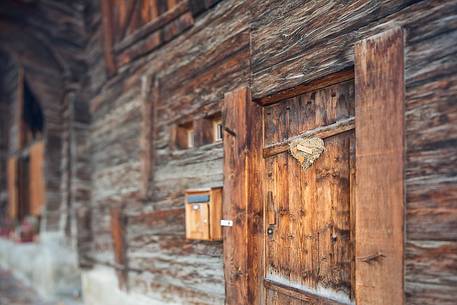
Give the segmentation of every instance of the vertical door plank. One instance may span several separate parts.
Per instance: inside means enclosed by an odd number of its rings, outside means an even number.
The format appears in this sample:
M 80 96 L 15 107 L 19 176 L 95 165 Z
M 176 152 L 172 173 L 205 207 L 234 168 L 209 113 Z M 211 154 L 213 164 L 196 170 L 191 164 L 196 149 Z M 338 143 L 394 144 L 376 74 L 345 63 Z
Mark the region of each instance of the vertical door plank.
M 247 304 L 248 282 L 247 257 L 247 176 L 246 167 L 247 163 L 246 148 L 246 103 L 248 103 L 249 95 L 247 88 L 240 88 L 225 95 L 224 101 L 225 127 L 234 132 L 232 133 L 224 132 L 224 164 L 223 219 L 233 220 L 233 227 L 227 227 L 223 229 L 224 251 L 224 266 L 226 289 L 226 305 Z
M 8 191 L 8 210 L 10 219 L 14 220 L 17 219 L 17 207 L 18 203 L 17 194 L 17 158 L 13 156 L 8 159 L 7 167 L 8 175 L 7 179 Z
M 226 292 L 226 305 L 239 305 L 258 304 L 260 291 L 262 283 L 260 279 L 261 266 L 259 262 L 260 257 L 263 232 L 262 228 L 263 216 L 262 168 L 263 164 L 262 153 L 262 109 L 251 101 L 249 89 L 242 87 L 230 92 L 225 95 L 224 104 L 224 125 L 227 132 L 224 133 L 224 178 L 223 201 L 223 219 L 233 220 L 233 227 L 227 227 L 223 228 L 224 252 L 224 265 Z
M 112 47 L 113 49 L 113 24 L 112 19 L 113 0 L 101 0 L 102 21 L 103 33 L 103 40 L 104 58 L 107 72 L 109 76 L 115 75 L 116 70 L 116 66 L 115 62 Z
M 29 151 L 30 159 L 29 168 L 30 178 L 29 182 L 30 202 L 30 213 L 33 215 L 40 215 L 42 211 L 44 205 L 45 199 L 45 188 L 44 165 L 44 142 L 41 141 L 36 143 L 31 146 Z
M 371 305 L 380 305 L 403 304 L 404 299 L 403 290 L 404 194 L 403 158 L 404 148 L 404 67 L 403 34 L 401 29 L 394 29 L 362 41 L 355 46 L 356 127 L 356 172 L 357 182 L 355 192 L 356 206 L 356 304 Z
M 313 223 L 317 241 L 310 249 L 317 248 L 318 254 L 317 258 L 314 262 L 315 274 L 319 285 L 338 292 L 340 299 L 349 303 L 352 289 L 351 282 L 352 275 L 351 264 L 353 257 L 353 248 L 350 242 L 350 190 L 349 180 L 350 140 L 354 135 L 350 132 L 325 139 L 325 152 L 313 166 L 315 173 L 314 207 Z

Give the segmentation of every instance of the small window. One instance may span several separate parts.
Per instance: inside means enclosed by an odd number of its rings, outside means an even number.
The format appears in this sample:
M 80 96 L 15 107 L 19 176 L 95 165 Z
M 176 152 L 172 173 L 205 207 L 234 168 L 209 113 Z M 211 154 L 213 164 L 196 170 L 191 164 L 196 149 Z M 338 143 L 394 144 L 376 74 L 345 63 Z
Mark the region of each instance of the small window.
M 213 121 L 214 136 L 214 140 L 215 142 L 222 141 L 223 137 L 223 128 L 222 121 L 221 119 L 217 119 Z
M 178 125 L 176 128 L 176 136 L 175 140 L 176 146 L 179 149 L 186 149 L 191 148 L 195 146 L 195 135 L 194 126 L 193 122 L 189 122 L 187 123 Z
M 187 129 L 187 148 L 191 148 L 194 147 L 195 137 L 195 133 L 193 128 L 189 128 L 191 129 Z

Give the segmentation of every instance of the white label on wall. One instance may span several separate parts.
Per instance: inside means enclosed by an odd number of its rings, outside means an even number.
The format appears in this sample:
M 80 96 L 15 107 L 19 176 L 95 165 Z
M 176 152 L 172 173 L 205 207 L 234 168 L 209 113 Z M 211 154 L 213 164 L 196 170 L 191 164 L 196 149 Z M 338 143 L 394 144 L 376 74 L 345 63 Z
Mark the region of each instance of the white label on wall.
M 231 220 L 221 220 L 221 226 L 230 227 L 234 226 L 233 225 L 233 221 Z

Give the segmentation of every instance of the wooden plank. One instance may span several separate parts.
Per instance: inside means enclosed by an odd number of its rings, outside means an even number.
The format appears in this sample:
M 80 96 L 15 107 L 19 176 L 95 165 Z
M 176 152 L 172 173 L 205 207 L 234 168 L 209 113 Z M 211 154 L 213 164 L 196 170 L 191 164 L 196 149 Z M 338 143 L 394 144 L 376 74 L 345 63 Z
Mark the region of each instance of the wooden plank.
M 170 10 L 174 8 L 178 3 L 178 0 L 167 0 L 168 11 L 169 10 Z
M 212 143 L 214 142 L 214 136 L 213 123 L 211 119 L 204 117 L 195 121 L 195 143 L 196 147 Z
M 299 300 L 306 302 L 305 304 L 331 305 L 343 305 L 343 303 L 327 299 L 321 297 L 299 289 L 284 285 L 280 283 L 270 280 L 264 280 L 264 284 L 266 288 L 277 292 L 280 294 L 291 297 L 291 298 Z M 301 301 L 300 304 L 304 304 Z M 284 303 L 279 303 L 280 305 Z
M 141 196 L 145 199 L 148 195 L 149 187 L 152 182 L 153 168 L 155 162 L 154 153 L 155 125 L 154 123 L 156 119 L 156 104 L 159 97 L 159 92 L 158 81 L 151 76 L 149 76 L 144 79 L 143 87 L 142 114 L 142 124 L 140 140 L 141 152 L 141 184 L 140 188 Z
M 102 23 L 103 33 L 103 51 L 106 68 L 108 75 L 111 76 L 115 74 L 117 69 L 113 53 L 113 30 L 112 13 L 112 9 L 113 5 L 112 0 L 101 0 Z
M 356 125 L 356 174 L 357 180 L 355 192 L 356 202 L 356 298 L 357 304 L 375 305 L 404 304 L 403 268 L 404 214 L 404 76 L 403 32 L 399 27 L 359 42 L 355 48 Z
M 261 225 L 263 220 L 262 209 L 262 183 L 260 177 L 256 176 L 261 168 L 262 164 L 261 149 L 261 109 L 251 102 L 249 89 L 242 87 L 225 94 L 224 103 L 224 126 L 232 132 L 224 132 L 224 175 L 223 204 L 223 219 L 233 220 L 233 227 L 227 227 L 223 228 L 224 252 L 224 263 L 226 294 L 226 305 L 258 304 L 261 282 L 259 277 L 261 264 L 258 260 L 261 252 L 261 238 L 262 234 Z
M 9 218 L 13 220 L 17 219 L 18 209 L 17 204 L 18 206 L 17 181 L 17 158 L 13 156 L 8 159 L 7 166 L 7 172 L 8 176 L 7 177 L 8 199 L 8 212 Z
M 151 16 L 155 16 L 150 22 L 123 39 L 123 40 L 115 45 L 114 50 L 118 53 L 138 42 L 159 29 L 172 21 L 189 10 L 187 3 L 187 0 L 179 3 L 176 7 L 168 11 L 164 14 L 160 16 L 157 15 L 155 4 L 151 3 L 148 9 L 153 11 L 149 13 Z M 152 2 L 150 1 L 146 1 L 147 3 Z
M 190 12 L 188 12 L 181 15 L 175 19 L 171 21 L 160 29 L 148 35 L 147 39 L 142 40 L 135 44 L 130 45 L 129 47 L 116 54 L 117 65 L 121 66 L 127 64 L 139 57 L 157 48 L 163 44 L 170 41 L 181 33 L 189 28 L 194 24 L 194 20 Z
M 111 218 L 111 233 L 114 251 L 114 256 L 116 265 L 120 267 L 116 272 L 118 279 L 118 284 L 120 289 L 126 289 L 127 281 L 126 263 L 125 232 L 125 223 L 124 216 L 120 207 L 113 207 L 110 212 Z
M 222 217 L 222 188 L 215 188 L 211 190 L 210 216 L 209 214 L 210 228 L 210 240 L 222 240 L 222 228 L 220 224 Z
M 143 18 L 143 14 L 149 12 L 140 6 L 141 4 L 139 0 L 130 0 L 127 5 L 128 5 L 126 9 L 126 15 L 125 24 L 121 27 L 120 28 L 120 33 L 114 33 L 120 38 L 115 40 L 117 41 L 115 42 L 121 41 L 128 35 L 135 30 L 136 25 L 140 22 L 139 17 L 140 19 L 140 12 Z
M 41 215 L 45 202 L 46 197 L 45 188 L 44 163 L 44 142 L 40 141 L 41 142 L 34 143 L 29 149 L 30 162 L 29 165 L 30 181 L 29 179 L 30 207 L 30 213 L 33 215 Z
M 326 14 L 324 18 L 316 19 L 319 14 L 309 13 L 309 9 L 313 10 L 313 3 L 306 9 L 300 6 L 301 2 L 297 0 L 293 18 L 277 18 L 281 24 L 274 24 L 263 18 L 253 22 L 254 30 L 258 22 L 262 23 L 261 36 L 257 30 L 253 34 L 252 42 L 254 62 L 258 59 L 272 59 L 277 55 L 285 58 L 272 66 L 259 70 L 255 63 L 253 65 L 252 89 L 254 98 L 259 98 L 286 88 L 290 88 L 300 84 L 352 66 L 354 62 L 353 46 L 355 42 L 390 29 L 395 26 L 403 26 L 409 30 L 408 40 L 417 41 L 434 34 L 453 23 L 452 13 L 455 9 L 455 1 L 432 0 L 422 1 L 380 1 L 363 5 L 355 1 L 328 9 L 321 9 L 327 7 L 319 3 L 320 14 Z M 348 9 L 343 26 L 331 26 L 324 21 L 334 13 L 341 17 L 343 11 Z M 284 14 L 284 7 L 279 5 L 273 10 L 269 5 L 267 17 L 273 21 L 278 14 Z M 272 30 L 279 31 L 289 42 L 285 43 L 270 34 Z M 306 19 L 314 19 L 315 26 L 311 26 L 314 30 L 309 32 Z M 288 53 L 285 49 L 298 47 L 302 50 L 295 54 Z M 450 21 L 444 24 L 438 21 L 447 15 Z M 329 31 L 334 32 L 325 38 L 322 33 Z M 300 30 L 289 27 L 293 25 L 300 25 Z M 291 38 L 288 33 L 293 33 L 297 40 Z M 358 9 L 354 10 L 349 7 L 360 5 Z M 272 42 L 276 46 L 265 47 Z M 394 5 L 386 6 L 387 2 Z M 378 7 L 373 11 L 373 5 Z M 299 34 L 301 30 L 307 32 Z M 288 24 L 284 25 L 287 19 Z M 350 27 L 342 30 L 346 26 Z
M 224 163 L 223 218 L 229 220 L 233 220 L 233 227 L 229 227 L 223 228 L 224 253 L 224 270 L 226 297 L 226 305 L 247 305 L 248 281 L 247 256 L 248 249 L 247 238 L 247 195 L 246 150 L 246 105 L 249 101 L 249 90 L 246 88 L 241 88 L 225 94 L 224 101 L 224 126 L 232 130 L 234 134 L 224 133 Z
M 185 214 L 184 208 L 176 208 L 174 209 L 160 210 L 148 212 L 145 212 L 133 215 L 126 215 L 128 224 L 128 228 L 133 228 L 138 235 L 143 235 L 146 230 L 149 235 L 170 236 L 176 236 L 174 235 L 184 236 Z M 130 241 L 133 241 L 136 236 L 132 231 L 129 235 Z
M 257 103 L 263 106 L 270 105 L 285 99 L 309 92 L 314 91 L 333 85 L 349 80 L 354 79 L 354 72 L 352 68 L 349 68 L 329 75 L 319 79 L 304 83 L 289 89 L 282 90 L 277 93 L 265 96 L 254 100 Z
M 263 124 L 262 120 L 263 110 L 264 109 L 251 101 L 250 91 L 249 93 L 246 108 L 247 126 L 248 140 L 247 138 L 248 150 L 248 156 L 247 173 L 248 179 L 247 183 L 248 191 L 247 197 L 248 201 L 248 218 L 247 222 L 248 238 L 248 270 L 249 274 L 248 281 L 248 291 L 247 304 L 260 304 L 263 290 L 262 281 L 264 270 L 263 265 L 263 258 L 264 232 L 263 226 L 264 216 L 264 193 L 263 178 L 265 163 L 262 155 L 263 139 Z

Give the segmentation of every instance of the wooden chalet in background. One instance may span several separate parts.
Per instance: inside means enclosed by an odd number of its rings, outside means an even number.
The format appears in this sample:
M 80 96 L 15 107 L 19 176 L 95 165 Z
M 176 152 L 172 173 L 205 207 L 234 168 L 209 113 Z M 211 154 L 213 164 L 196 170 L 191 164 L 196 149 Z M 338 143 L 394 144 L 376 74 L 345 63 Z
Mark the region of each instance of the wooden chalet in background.
M 304 305 L 309 304 L 404 305 L 454 304 L 457 297 L 457 43 L 457 0 L 386 1 L 212 0 L 5 0 L 0 3 L 0 212 L 3 226 L 22 225 L 25 219 L 37 219 L 36 243 L 55 232 L 64 248 L 76 256 L 84 304 Z M 31 105 L 24 88 L 28 85 L 44 124 L 36 134 L 31 126 L 38 124 L 23 113 Z

